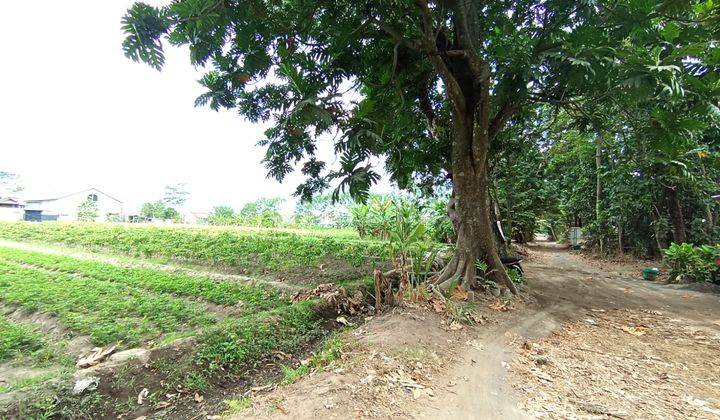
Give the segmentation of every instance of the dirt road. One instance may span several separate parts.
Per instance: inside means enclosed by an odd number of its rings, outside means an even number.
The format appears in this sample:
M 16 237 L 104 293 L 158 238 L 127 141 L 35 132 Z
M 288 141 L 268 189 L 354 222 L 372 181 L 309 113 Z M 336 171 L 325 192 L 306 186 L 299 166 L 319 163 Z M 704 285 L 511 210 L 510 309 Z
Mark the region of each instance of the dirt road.
M 532 258 L 525 266 L 529 293 L 535 302 L 504 317 L 496 324 L 480 332 L 477 340 L 483 344 L 482 349 L 470 348 L 452 372 L 452 376 L 460 379 L 453 392 L 439 397 L 443 403 L 440 410 L 419 410 L 418 418 L 464 419 L 523 418 L 545 415 L 556 418 L 571 416 L 627 417 L 628 410 L 612 410 L 601 403 L 616 404 L 613 386 L 634 380 L 637 391 L 657 399 L 652 409 L 631 412 L 630 417 L 651 418 L 684 415 L 683 401 L 689 398 L 688 409 L 698 408 L 695 417 L 720 418 L 717 384 L 720 370 L 714 359 L 720 355 L 720 295 L 690 291 L 644 281 L 638 273 L 618 265 L 609 271 L 590 266 L 561 246 L 551 243 L 540 243 L 531 246 Z M 596 362 L 606 355 L 622 354 L 627 360 L 635 356 L 628 354 L 632 339 L 638 341 L 640 357 L 650 357 L 656 363 L 681 367 L 676 374 L 679 385 L 697 382 L 696 396 L 675 395 L 672 387 L 665 393 L 652 389 L 651 378 L 638 381 L 641 376 L 653 370 L 646 363 L 628 367 L 615 357 L 604 365 L 576 364 L 574 358 Z M 627 327 L 618 320 L 620 312 L 664 319 L 657 323 L 657 332 L 670 321 L 677 325 L 666 334 L 644 334 L 653 321 L 645 319 L 638 327 Z M 584 343 L 595 345 L 589 358 L 570 346 L 582 347 Z M 606 398 L 598 387 L 604 384 L 604 376 L 617 383 L 609 385 Z M 675 336 L 675 331 L 693 331 L 689 339 Z M 581 334 L 583 328 L 589 328 L 582 341 L 572 341 L 572 336 Z M 571 378 L 585 375 L 590 379 L 583 384 L 573 382 Z M 557 364 L 555 369 L 542 369 L 538 361 Z M 701 345 L 682 346 L 684 340 L 691 344 L 697 335 Z M 583 324 L 568 336 L 564 331 L 579 323 Z M 632 391 L 620 389 L 623 398 L 632 397 Z M 571 382 L 589 389 L 567 389 Z M 675 339 L 680 345 L 667 345 Z M 576 371 L 563 368 L 575 365 Z M 584 398 L 577 395 L 586 391 Z
M 235 418 L 408 418 L 443 419 L 596 418 L 697 418 L 720 419 L 720 294 L 700 292 L 643 281 L 637 264 L 602 265 L 585 259 L 554 243 L 540 243 L 530 246 L 531 258 L 524 263 L 527 286 L 527 302 L 515 302 L 511 311 L 495 311 L 484 301 L 476 309 L 488 319 L 482 326 L 454 329 L 446 316 L 429 311 L 426 302 L 405 305 L 348 332 L 342 360 L 296 382 L 267 393 L 252 393 L 252 406 Z M 34 248 L 47 253 L 61 251 Z M 247 390 L 237 390 L 239 399 Z

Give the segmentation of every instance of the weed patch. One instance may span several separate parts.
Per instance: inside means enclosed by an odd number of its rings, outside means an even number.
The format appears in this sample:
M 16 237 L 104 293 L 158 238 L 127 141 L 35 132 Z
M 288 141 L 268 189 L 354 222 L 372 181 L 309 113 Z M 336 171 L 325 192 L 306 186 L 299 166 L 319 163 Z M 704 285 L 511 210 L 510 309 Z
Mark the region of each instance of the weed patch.
M 308 374 L 314 370 L 324 367 L 328 365 L 341 356 L 342 352 L 342 342 L 338 337 L 334 336 L 324 342 L 323 346 L 319 351 L 303 362 L 297 368 L 291 368 L 287 366 L 282 366 L 283 377 L 282 384 L 289 384 Z
M 251 399 L 248 397 L 244 397 L 237 399 L 225 400 L 224 403 L 228 408 L 223 412 L 223 417 L 230 417 L 242 413 L 246 409 L 250 407 L 251 403 Z

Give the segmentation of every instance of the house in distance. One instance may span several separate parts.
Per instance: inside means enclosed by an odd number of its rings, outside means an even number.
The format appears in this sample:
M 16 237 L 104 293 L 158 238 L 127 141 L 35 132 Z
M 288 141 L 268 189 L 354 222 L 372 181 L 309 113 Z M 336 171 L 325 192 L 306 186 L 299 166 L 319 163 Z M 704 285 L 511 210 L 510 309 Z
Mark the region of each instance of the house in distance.
M 22 220 L 23 218 L 25 203 L 18 198 L 10 197 L 0 197 L 0 221 L 15 221 Z
M 24 220 L 29 221 L 74 221 L 78 220 L 78 207 L 87 200 L 93 201 L 97 207 L 97 221 L 124 221 L 124 211 L 123 202 L 95 188 L 91 188 L 85 190 L 54 198 L 35 199 L 27 200 L 25 204 L 24 213 Z

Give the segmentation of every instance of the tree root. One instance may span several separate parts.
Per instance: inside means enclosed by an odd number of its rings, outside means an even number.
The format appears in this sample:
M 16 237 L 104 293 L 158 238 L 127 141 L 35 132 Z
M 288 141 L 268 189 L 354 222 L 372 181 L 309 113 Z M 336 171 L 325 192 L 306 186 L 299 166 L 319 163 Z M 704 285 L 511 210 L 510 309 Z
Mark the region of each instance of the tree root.
M 476 274 L 477 269 L 475 265 L 476 258 L 467 253 L 457 253 L 452 259 L 438 275 L 429 281 L 429 284 L 436 286 L 439 291 L 443 293 L 447 292 L 453 284 L 461 285 L 468 290 L 476 289 L 479 287 Z M 508 288 L 514 295 L 518 294 L 517 288 L 507 274 L 502 264 L 498 259 L 495 264 L 491 264 L 491 270 L 484 275 L 491 276 L 495 282 Z
M 439 277 L 436 283 L 439 289 L 442 293 L 446 293 L 454 283 L 467 287 L 475 283 L 474 259 L 468 257 L 464 254 L 457 255 L 452 259 L 456 260 L 454 264 L 448 264 Z

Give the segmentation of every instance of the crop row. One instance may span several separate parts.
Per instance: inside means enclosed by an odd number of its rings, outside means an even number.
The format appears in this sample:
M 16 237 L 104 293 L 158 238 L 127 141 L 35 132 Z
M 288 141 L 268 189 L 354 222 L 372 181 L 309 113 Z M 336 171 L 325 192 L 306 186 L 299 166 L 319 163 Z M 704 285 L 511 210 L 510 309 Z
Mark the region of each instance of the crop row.
M 0 362 L 19 356 L 29 354 L 44 347 L 45 343 L 41 335 L 32 331 L 23 325 L 13 323 L 0 315 Z
M 315 265 L 327 257 L 343 260 L 352 265 L 359 266 L 371 259 L 384 259 L 386 248 L 383 242 L 335 238 L 328 236 L 305 235 L 283 232 L 266 232 L 226 229 L 142 226 L 99 224 L 34 223 L 22 222 L 16 223 L 0 222 L 0 238 L 11 240 L 64 244 L 96 249 L 105 249 L 140 256 L 164 257 L 195 261 L 203 263 L 275 270 L 306 265 Z
M 0 258 L 0 301 L 32 310 L 49 312 L 58 316 L 62 323 L 72 331 L 89 335 L 97 345 L 121 341 L 128 345 L 138 344 L 144 340 L 154 338 L 163 334 L 189 330 L 214 323 L 216 319 L 206 314 L 205 307 L 200 304 L 151 292 L 123 284 L 63 273 L 53 272 L 28 267 Z
M 179 296 L 197 297 L 221 305 L 235 305 L 239 303 L 245 311 L 253 311 L 270 309 L 281 304 L 278 294 L 261 288 L 231 281 L 214 280 L 208 278 L 160 271 L 147 268 L 129 268 L 96 261 L 78 259 L 61 255 L 47 254 L 4 247 L 0 247 L 0 258 L 34 266 L 69 273 L 75 273 L 95 279 L 116 282 L 160 293 L 172 293 Z
M 211 371 L 221 368 L 231 368 L 251 364 L 264 356 L 276 351 L 293 352 L 303 343 L 315 338 L 321 333 L 321 323 L 313 309 L 315 301 L 305 301 L 238 318 L 227 318 L 204 330 L 198 335 L 195 359 L 198 365 L 205 366 Z

